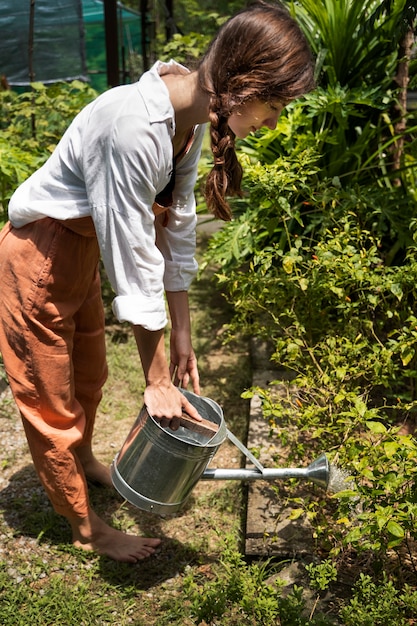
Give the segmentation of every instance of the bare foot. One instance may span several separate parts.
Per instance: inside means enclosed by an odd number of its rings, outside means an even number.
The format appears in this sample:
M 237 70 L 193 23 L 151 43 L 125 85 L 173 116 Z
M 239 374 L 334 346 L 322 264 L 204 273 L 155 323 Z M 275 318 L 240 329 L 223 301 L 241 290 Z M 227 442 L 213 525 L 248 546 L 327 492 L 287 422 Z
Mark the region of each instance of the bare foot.
M 161 543 L 160 539 L 141 537 L 126 534 L 109 526 L 92 511 L 91 511 L 88 517 L 69 519 L 73 532 L 73 546 L 89 551 L 94 551 L 99 554 L 107 556 L 117 561 L 134 563 L 144 559 L 154 554 L 157 546 Z
M 75 452 L 82 465 L 86 478 L 93 482 L 96 482 L 104 486 L 113 487 L 113 484 L 111 478 L 110 468 L 98 461 L 93 454 L 90 447 L 80 447 L 75 450 Z

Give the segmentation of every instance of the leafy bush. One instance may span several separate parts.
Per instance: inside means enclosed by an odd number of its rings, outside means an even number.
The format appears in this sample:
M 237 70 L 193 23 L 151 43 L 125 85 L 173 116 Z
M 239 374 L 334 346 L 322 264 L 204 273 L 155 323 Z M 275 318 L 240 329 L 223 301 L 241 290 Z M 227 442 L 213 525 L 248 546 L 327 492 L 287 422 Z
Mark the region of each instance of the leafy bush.
M 277 624 L 284 626 L 304 626 L 308 624 L 315 626 L 329 626 L 332 622 L 324 616 L 319 614 L 309 617 L 302 588 L 294 586 L 293 590 L 285 596 L 282 592 L 283 581 L 277 576 L 271 576 L 270 562 L 247 564 L 240 553 L 229 547 L 226 539 L 224 552 L 216 573 L 216 577 L 209 581 L 197 576 L 191 570 L 184 580 L 184 595 L 175 602 L 166 607 L 166 624 L 183 623 L 185 617 L 191 618 L 193 624 L 222 624 L 229 626 L 242 626 L 242 624 L 261 626 L 271 626 Z M 273 578 L 273 582 L 268 582 L 268 578 Z
M 12 91 L 0 91 L 0 202 L 1 220 L 5 221 L 7 217 L 7 204 L 16 187 L 22 182 L 46 160 L 51 153 L 69 124 L 82 107 L 98 95 L 91 87 L 79 81 L 68 83 L 61 83 L 50 86 L 46 86 L 40 83 L 33 83 L 31 91 L 18 94 Z
M 368 0 L 360 4 L 351 0 L 301 0 L 291 5 L 305 26 L 317 56 L 318 90 L 286 108 L 275 131 L 262 131 L 240 142 L 247 197 L 234 204 L 235 219 L 212 237 L 206 262 L 216 264 L 218 280 L 236 311 L 229 329 L 231 335 L 240 331 L 268 341 L 272 361 L 285 376 L 266 389 L 248 390 L 246 398 L 257 392 L 263 403 L 263 412 L 270 425 L 271 436 L 279 437 L 289 460 L 300 461 L 323 450 L 351 476 L 330 501 L 306 501 L 298 511 L 314 522 L 314 533 L 330 559 L 330 574 L 351 556 L 367 553 L 368 572 L 379 572 L 396 554 L 401 565 L 404 555 L 411 554 L 416 537 L 416 441 L 401 430 L 402 423 L 413 425 L 416 413 L 417 335 L 416 297 L 417 113 L 409 111 L 406 131 L 398 131 L 397 89 L 392 80 L 399 61 L 398 48 L 404 26 L 416 12 L 406 0 L 378 3 Z M 395 596 L 395 604 L 383 621 L 388 624 L 404 623 L 410 613 L 393 584 L 383 583 L 368 600 L 372 608 L 365 618 L 364 587 L 358 587 L 352 606 L 346 607 L 345 624 L 378 624 L 386 603 Z M 402 144 L 400 167 L 395 166 L 394 151 Z
M 411 24 L 415 18 L 416 11 L 411 0 L 383 0 L 379 3 L 372 0 L 363 0 L 359 2 L 352 0 L 299 0 L 290 3 L 293 11 L 303 27 L 310 44 L 318 59 L 318 71 L 321 83 L 324 87 L 342 85 L 351 89 L 364 85 L 372 85 L 385 91 L 391 86 L 397 63 L 398 45 L 407 24 Z
M 360 574 L 359 579 L 355 586 L 354 596 L 347 606 L 341 611 L 344 626 L 399 626 L 407 626 L 413 623 L 417 609 L 417 592 L 412 590 L 409 585 L 405 585 L 404 590 L 400 593 L 385 576 L 380 584 L 376 584 L 369 575 Z

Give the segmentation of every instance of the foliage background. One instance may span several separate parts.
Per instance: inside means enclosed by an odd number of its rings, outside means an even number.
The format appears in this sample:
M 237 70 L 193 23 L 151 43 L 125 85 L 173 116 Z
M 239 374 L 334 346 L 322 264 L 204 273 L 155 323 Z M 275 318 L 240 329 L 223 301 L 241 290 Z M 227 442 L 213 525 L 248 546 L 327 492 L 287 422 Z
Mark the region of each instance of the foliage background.
M 302 461 L 308 451 L 325 449 L 353 476 L 334 511 L 324 520 L 313 502 L 303 513 L 315 517 L 336 568 L 349 556 L 367 553 L 373 576 L 380 577 L 395 555 L 398 560 L 391 579 L 401 586 L 405 554 L 412 555 L 411 568 L 415 574 L 416 520 L 415 462 L 416 364 L 416 181 L 416 112 L 403 107 L 404 90 L 397 79 L 404 57 L 404 33 L 415 33 L 416 11 L 411 2 L 352 2 L 348 0 L 300 0 L 289 5 L 304 27 L 316 56 L 318 89 L 287 108 L 275 131 L 262 131 L 239 143 L 246 174 L 246 199 L 235 204 L 235 219 L 211 240 L 209 258 L 219 263 L 218 279 L 236 310 L 229 333 L 242 332 L 269 340 L 272 361 L 290 377 L 286 393 L 276 394 L 274 388 L 255 390 L 261 395 L 273 435 L 282 439 L 294 461 Z M 415 61 L 409 59 L 410 85 L 415 81 Z M 351 503 L 358 500 L 362 503 L 359 513 Z
M 295 463 L 323 448 L 352 475 L 343 492 L 330 503 L 312 499 L 301 504 L 300 513 L 314 522 L 317 541 L 317 562 L 310 570 L 311 584 L 321 595 L 350 562 L 360 562 L 356 586 L 339 616 L 343 624 L 410 624 L 416 615 L 417 449 L 415 440 L 417 349 L 416 287 L 417 111 L 405 111 L 397 75 L 403 56 L 404 33 L 416 28 L 414 3 L 406 0 L 302 0 L 287 3 L 305 29 L 316 56 L 318 89 L 287 107 L 275 131 L 262 131 L 238 144 L 245 171 L 245 197 L 233 205 L 235 219 L 212 237 L 201 271 L 216 267 L 217 286 L 225 293 L 234 312 L 223 335 L 230 342 L 243 335 L 268 339 L 272 363 L 287 375 L 286 394 L 276 394 L 275 386 L 245 391 L 246 398 L 259 393 L 272 436 L 280 439 Z M 3 219 L 12 190 L 47 158 L 72 116 L 95 95 L 86 85 L 74 83 L 46 88 L 38 83 L 28 95 L 1 91 L 0 178 Z M 184 580 L 190 604 L 172 603 L 171 614 L 200 623 L 236 618 L 251 623 L 303 623 L 296 589 L 288 605 L 265 582 L 269 568 L 249 568 L 235 551 L 225 551 L 218 579 L 206 581 L 193 569 Z M 174 6 L 180 32 L 167 44 L 160 35 L 160 56 L 190 62 L 198 57 L 210 36 L 226 16 L 244 3 L 227 4 L 183 2 Z M 417 87 L 416 56 L 410 58 L 408 87 Z M 210 165 L 209 156 L 202 159 L 201 178 Z M 248 612 L 258 598 L 257 615 Z

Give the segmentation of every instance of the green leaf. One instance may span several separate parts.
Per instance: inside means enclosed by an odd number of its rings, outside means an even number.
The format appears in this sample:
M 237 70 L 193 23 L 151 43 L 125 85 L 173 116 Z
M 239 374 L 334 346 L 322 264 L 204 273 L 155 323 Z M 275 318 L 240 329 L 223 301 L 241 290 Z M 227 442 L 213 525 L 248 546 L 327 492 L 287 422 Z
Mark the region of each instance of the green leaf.
M 387 529 L 389 533 L 396 537 L 401 538 L 405 536 L 405 534 L 404 530 L 401 525 L 396 522 L 392 520 L 390 520 L 387 524 Z
M 378 421 L 373 421 L 369 420 L 371 421 L 366 421 L 366 425 L 370 431 L 374 433 L 375 434 L 383 434 L 387 432 L 387 430 L 386 426 L 382 423 Z
M 401 359 L 403 366 L 407 366 L 412 360 L 415 354 L 415 351 L 413 347 L 410 346 L 406 346 L 402 349 L 401 354 Z
M 392 458 L 396 453 L 398 451 L 399 445 L 398 443 L 394 441 L 389 441 L 391 442 L 385 442 L 384 445 L 384 449 L 385 453 L 388 458 Z
M 301 277 L 299 280 L 299 284 L 302 291 L 306 291 L 308 288 L 309 284 L 309 280 L 306 278 L 305 277 Z
M 362 531 L 360 527 L 356 527 L 346 535 L 346 542 L 349 543 L 356 543 L 361 539 L 362 535 Z
M 289 256 L 285 256 L 282 261 L 282 265 L 284 270 L 287 274 L 291 274 L 293 271 L 294 264 L 294 260 L 293 258 Z
M 391 283 L 390 288 L 391 293 L 397 297 L 400 302 L 403 296 L 403 290 L 400 284 L 398 283 Z
M 305 512 L 303 508 L 296 508 L 298 509 L 293 509 L 290 514 L 289 517 L 290 520 L 296 520 L 300 518 L 304 513 Z

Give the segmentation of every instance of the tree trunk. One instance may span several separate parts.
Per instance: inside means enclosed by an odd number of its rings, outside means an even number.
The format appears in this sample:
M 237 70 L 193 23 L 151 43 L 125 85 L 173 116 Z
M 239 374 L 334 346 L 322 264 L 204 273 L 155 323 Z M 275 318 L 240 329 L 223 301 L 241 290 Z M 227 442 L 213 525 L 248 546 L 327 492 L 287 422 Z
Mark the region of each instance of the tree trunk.
M 403 154 L 404 138 L 407 123 L 406 119 L 407 107 L 407 91 L 409 80 L 409 66 L 414 38 L 414 34 L 411 27 L 404 35 L 399 45 L 399 61 L 396 75 L 394 79 L 399 88 L 398 102 L 394 108 L 394 112 L 396 121 L 394 126 L 395 134 L 399 138 L 394 142 L 393 159 L 393 171 L 399 171 L 401 167 Z M 401 180 L 397 177 L 394 181 L 395 186 L 401 186 Z

